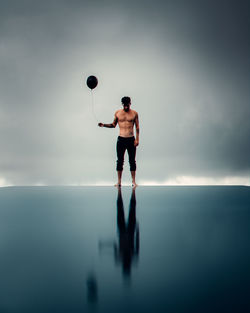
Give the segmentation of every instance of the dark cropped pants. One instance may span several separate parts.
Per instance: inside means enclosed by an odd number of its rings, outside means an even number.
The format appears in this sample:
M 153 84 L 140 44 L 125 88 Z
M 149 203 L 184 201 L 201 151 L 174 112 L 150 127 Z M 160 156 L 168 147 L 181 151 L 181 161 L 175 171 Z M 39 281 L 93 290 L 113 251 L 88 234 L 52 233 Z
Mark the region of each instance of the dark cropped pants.
M 130 168 L 130 171 L 136 171 L 136 163 L 135 159 L 136 153 L 136 148 L 134 145 L 135 138 L 133 137 L 124 137 L 118 136 L 116 149 L 117 153 L 117 165 L 116 169 L 117 171 L 121 171 L 123 170 L 124 156 L 126 149 L 128 152 Z

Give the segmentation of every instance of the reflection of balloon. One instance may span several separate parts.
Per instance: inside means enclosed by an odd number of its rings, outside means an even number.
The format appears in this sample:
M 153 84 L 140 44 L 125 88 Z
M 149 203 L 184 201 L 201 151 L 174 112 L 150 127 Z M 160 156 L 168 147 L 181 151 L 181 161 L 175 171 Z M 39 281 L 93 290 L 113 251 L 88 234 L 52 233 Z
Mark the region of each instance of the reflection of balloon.
M 87 79 L 87 85 L 90 89 L 94 89 L 97 85 L 98 83 L 98 79 L 94 76 L 89 76 Z

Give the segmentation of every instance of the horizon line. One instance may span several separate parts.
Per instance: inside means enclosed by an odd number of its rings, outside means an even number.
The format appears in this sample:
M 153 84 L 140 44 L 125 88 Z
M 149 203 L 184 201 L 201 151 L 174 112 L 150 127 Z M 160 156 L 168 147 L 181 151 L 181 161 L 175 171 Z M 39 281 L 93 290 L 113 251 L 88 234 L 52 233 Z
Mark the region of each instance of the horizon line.
M 186 176 L 178 176 L 171 178 L 159 181 L 152 179 L 137 179 L 138 186 L 250 186 L 250 178 L 248 175 L 242 176 L 228 176 L 220 177 L 216 178 L 203 176 L 204 177 Z M 115 180 L 96 180 L 96 182 L 84 181 L 76 181 L 72 180 L 66 183 L 52 183 L 52 184 L 42 180 L 38 180 L 32 184 L 14 184 L 9 181 L 5 179 L 0 177 L 0 187 L 23 186 L 115 186 Z M 132 185 L 131 181 L 126 178 L 122 181 L 122 186 L 130 186 Z
M 137 187 L 211 187 L 215 186 L 220 187 L 250 187 L 250 185 L 242 184 L 138 184 Z M 64 184 L 66 185 L 60 184 L 36 184 L 32 185 L 29 184 L 25 185 L 10 185 L 0 186 L 0 188 L 21 187 L 117 187 L 113 184 Z M 133 187 L 132 184 L 122 184 L 121 187 Z

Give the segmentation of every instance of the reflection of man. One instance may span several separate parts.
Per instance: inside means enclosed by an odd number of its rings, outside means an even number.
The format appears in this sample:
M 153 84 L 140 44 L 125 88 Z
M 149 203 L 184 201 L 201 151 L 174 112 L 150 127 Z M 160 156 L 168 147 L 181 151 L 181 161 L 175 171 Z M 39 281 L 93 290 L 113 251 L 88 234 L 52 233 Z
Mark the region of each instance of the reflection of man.
M 130 109 L 131 101 L 130 97 L 122 97 L 121 101 L 123 105 L 123 109 L 116 111 L 113 123 L 107 124 L 99 123 L 98 126 L 100 127 L 115 128 L 118 123 L 120 129 L 120 133 L 117 142 L 117 168 L 116 166 L 118 178 L 117 186 L 121 186 L 122 172 L 123 171 L 124 155 L 126 150 L 128 151 L 130 167 L 132 182 L 133 186 L 136 186 L 135 176 L 136 174 L 136 164 L 135 160 L 136 152 L 136 148 L 139 144 L 139 124 L 138 113 L 135 111 Z M 134 136 L 134 124 L 136 128 L 136 139 Z
M 129 215 L 127 224 L 125 223 L 124 210 L 122 196 L 121 192 L 121 188 L 118 188 L 117 205 L 117 222 L 119 238 L 119 247 L 115 244 L 114 248 L 115 250 L 115 259 L 117 263 L 120 262 L 122 263 L 123 271 L 124 275 L 129 276 L 131 272 L 131 266 L 134 259 L 137 260 L 139 253 L 139 227 L 136 221 L 136 203 L 135 188 L 133 188 L 130 201 Z
M 97 303 L 98 299 L 98 294 L 97 281 L 95 275 L 92 273 L 91 272 L 88 276 L 87 281 L 87 299 L 89 304 L 93 304 Z

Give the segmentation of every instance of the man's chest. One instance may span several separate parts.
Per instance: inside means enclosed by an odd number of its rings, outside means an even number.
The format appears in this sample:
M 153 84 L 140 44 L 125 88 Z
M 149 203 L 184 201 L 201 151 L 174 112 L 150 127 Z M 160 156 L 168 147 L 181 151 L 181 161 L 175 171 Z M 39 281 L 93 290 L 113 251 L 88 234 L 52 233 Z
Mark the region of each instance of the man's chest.
M 118 121 L 122 123 L 125 122 L 131 123 L 133 124 L 135 119 L 135 115 L 132 113 L 120 113 L 118 116 Z

